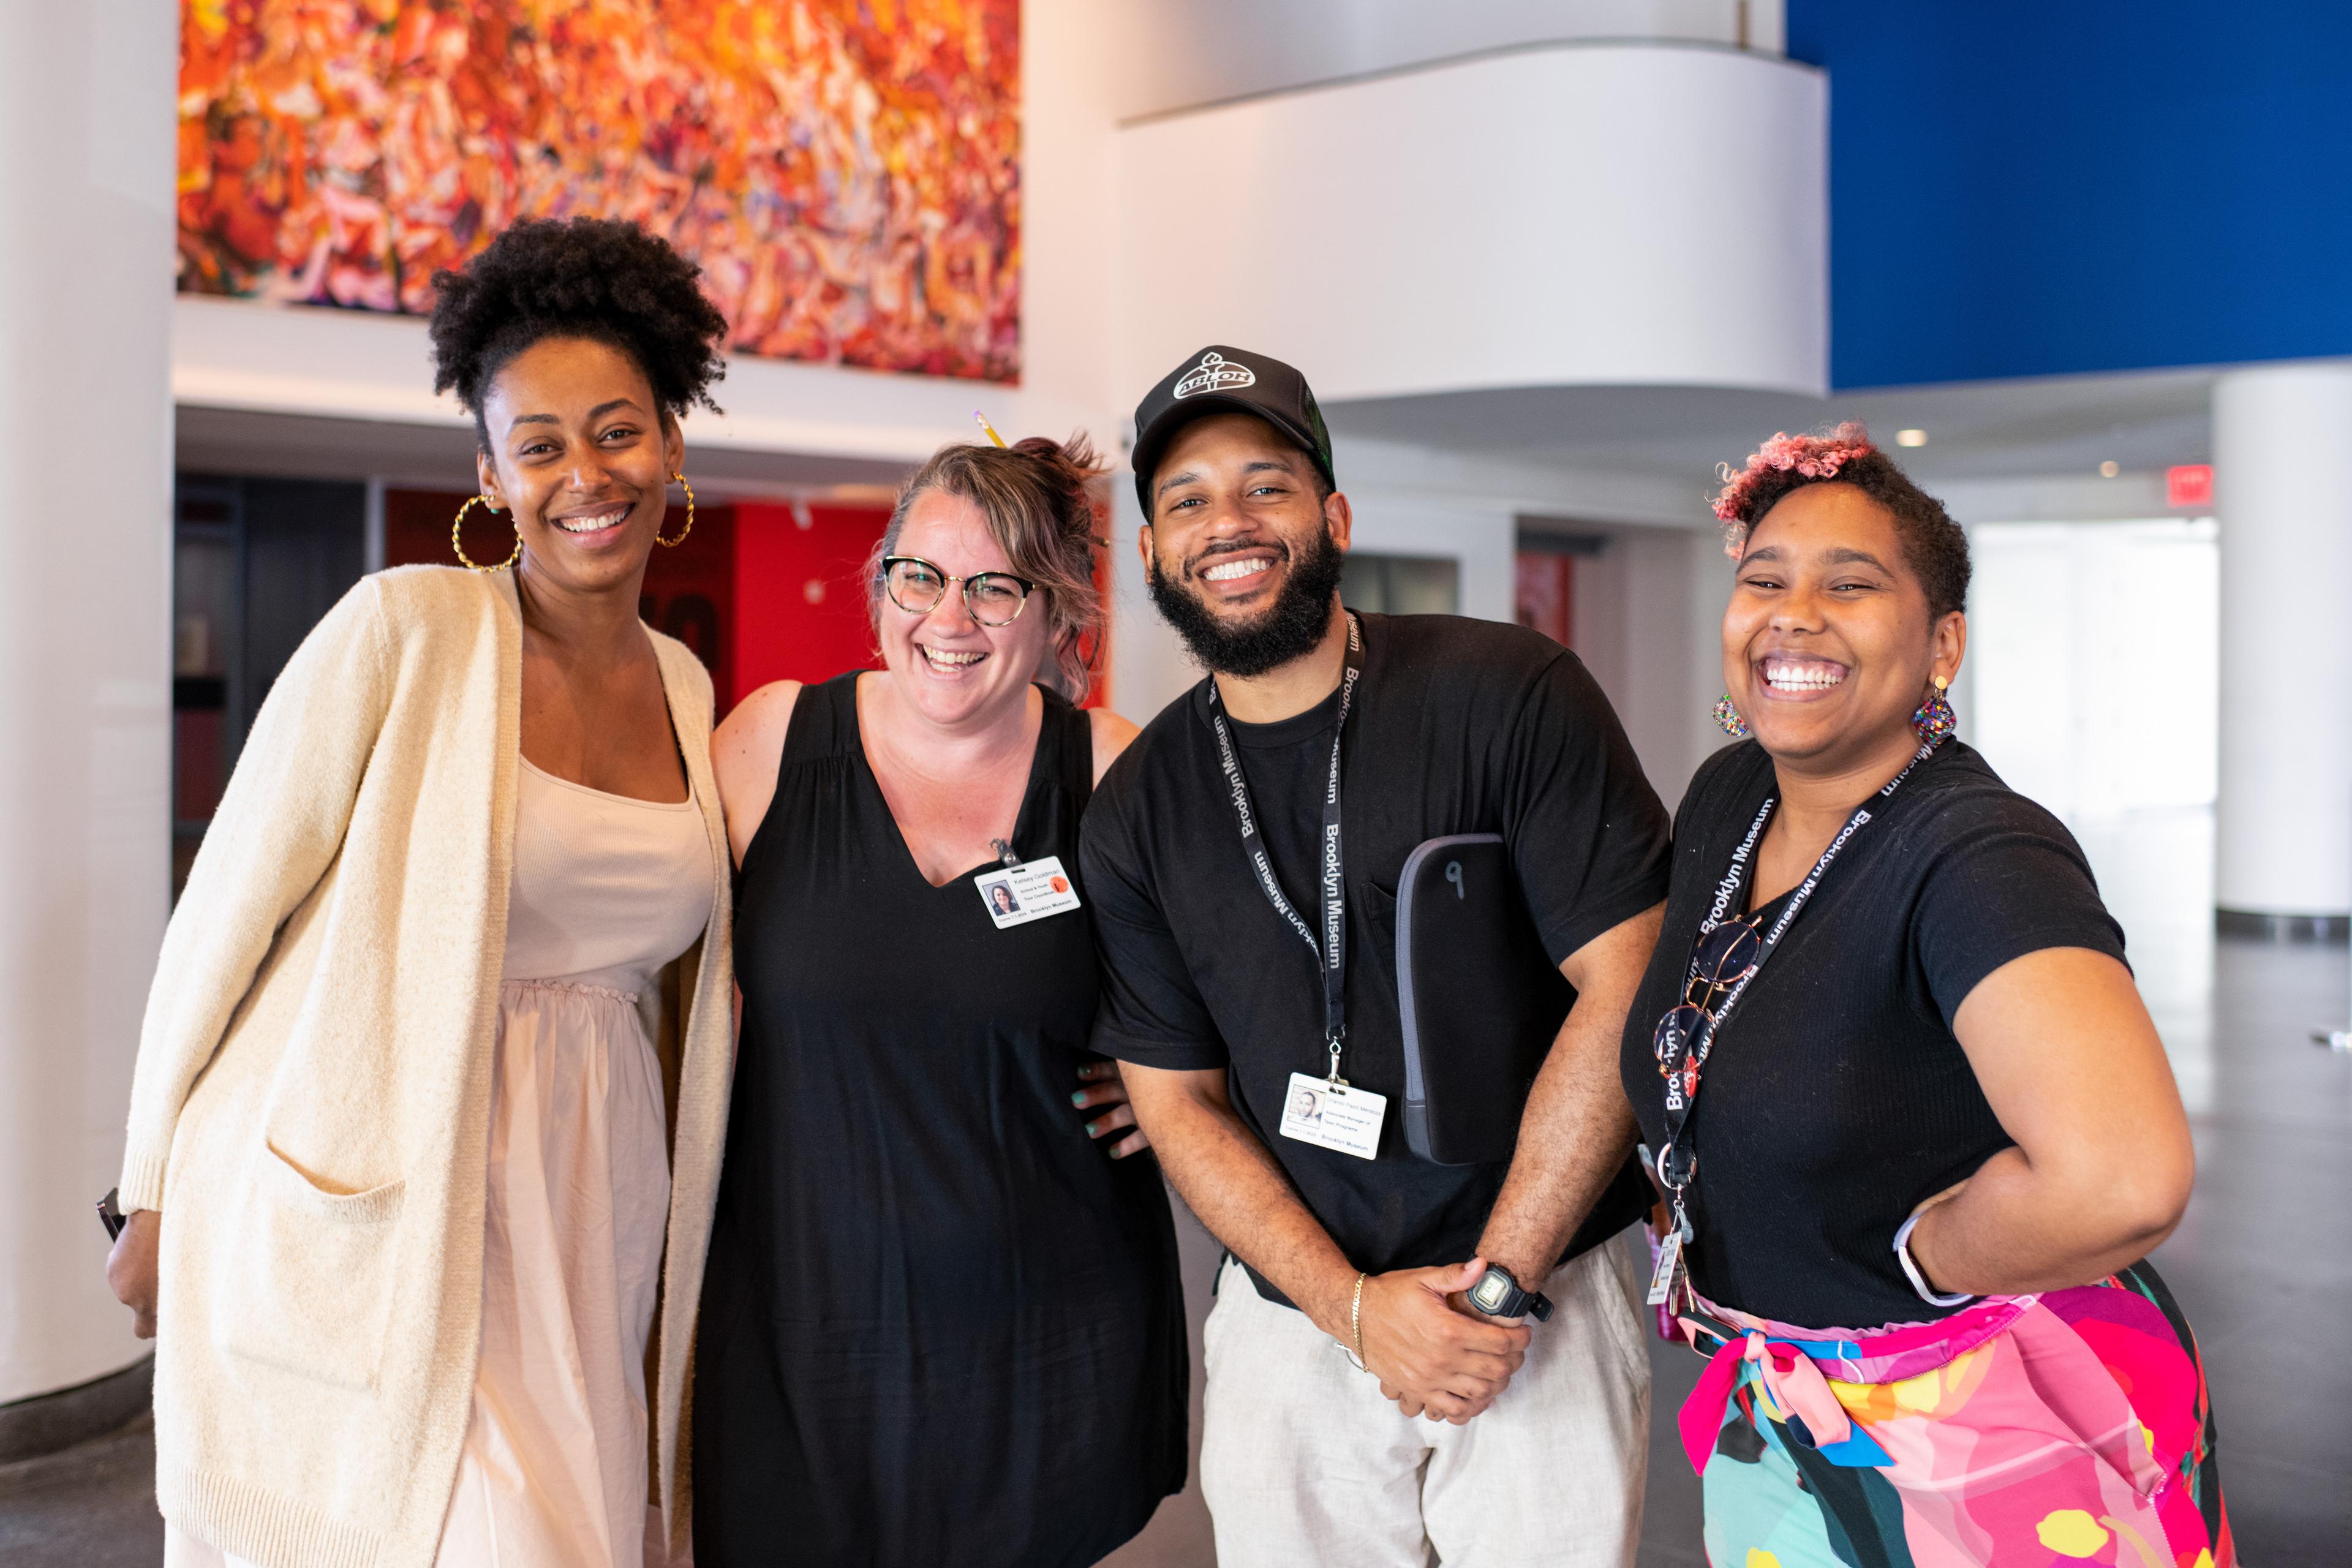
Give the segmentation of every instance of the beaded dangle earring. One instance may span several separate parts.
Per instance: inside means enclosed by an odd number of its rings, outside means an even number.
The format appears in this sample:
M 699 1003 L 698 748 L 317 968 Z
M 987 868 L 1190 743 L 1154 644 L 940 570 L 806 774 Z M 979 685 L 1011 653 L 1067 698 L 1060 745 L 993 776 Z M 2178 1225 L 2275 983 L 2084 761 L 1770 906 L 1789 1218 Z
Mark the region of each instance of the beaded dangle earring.
M 1713 707 L 1714 720 L 1726 733 L 1735 739 L 1746 739 L 1750 732 L 1743 717 L 1738 710 L 1729 695 L 1726 692 Z
M 1944 695 L 1950 682 L 1939 676 L 1932 679 L 1932 689 L 1912 717 L 1912 725 L 1923 746 L 1935 746 L 1956 731 L 1956 713 Z

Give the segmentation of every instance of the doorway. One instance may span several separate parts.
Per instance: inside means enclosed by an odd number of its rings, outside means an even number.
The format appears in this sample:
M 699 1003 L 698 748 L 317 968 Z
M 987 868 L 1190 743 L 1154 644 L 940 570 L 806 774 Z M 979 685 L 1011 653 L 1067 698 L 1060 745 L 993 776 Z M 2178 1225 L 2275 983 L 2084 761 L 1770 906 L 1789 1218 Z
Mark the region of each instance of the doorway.
M 2107 522 L 1982 524 L 1969 531 L 1975 561 L 1960 731 L 2010 785 L 2058 816 L 2083 846 L 2110 910 L 2123 926 L 2137 984 L 2163 1034 L 2193 1110 L 2210 1076 L 2210 1007 L 2214 965 L 2214 807 L 2218 791 L 2219 552 L 2214 519 Z

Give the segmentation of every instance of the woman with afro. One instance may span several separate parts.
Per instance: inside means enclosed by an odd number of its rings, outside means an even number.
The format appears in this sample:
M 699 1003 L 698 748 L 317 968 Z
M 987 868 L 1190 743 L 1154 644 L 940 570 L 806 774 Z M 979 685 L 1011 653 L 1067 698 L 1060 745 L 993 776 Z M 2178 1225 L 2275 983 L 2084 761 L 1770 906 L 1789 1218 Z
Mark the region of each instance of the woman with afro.
M 437 379 L 475 419 L 480 503 L 512 525 L 506 559 L 390 571 L 363 580 L 315 629 L 268 694 L 172 922 L 156 973 L 137 1063 L 121 1206 L 132 1213 L 109 1275 L 156 1346 L 157 1491 L 173 1565 L 577 1568 L 663 1561 L 683 1539 L 678 1432 L 707 1226 L 717 1183 L 729 1073 L 728 858 L 709 759 L 713 693 L 695 657 L 640 622 L 639 592 L 685 458 L 679 420 L 719 375 L 724 323 L 683 258 L 630 224 L 589 220 L 519 224 L 459 273 L 442 273 L 431 329 Z

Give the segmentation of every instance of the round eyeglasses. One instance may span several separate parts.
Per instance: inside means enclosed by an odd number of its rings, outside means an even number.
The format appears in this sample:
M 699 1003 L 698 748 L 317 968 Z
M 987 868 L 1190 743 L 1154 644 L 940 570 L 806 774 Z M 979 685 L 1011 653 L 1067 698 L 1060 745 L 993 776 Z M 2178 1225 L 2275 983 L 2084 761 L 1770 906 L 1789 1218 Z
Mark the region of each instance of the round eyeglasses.
M 886 556 L 882 563 L 884 585 L 892 602 L 901 609 L 919 616 L 929 615 L 942 601 L 950 584 L 961 584 L 964 606 L 974 621 L 985 626 L 1003 627 L 1018 619 L 1035 584 L 1009 573 L 987 572 L 959 578 L 921 557 Z

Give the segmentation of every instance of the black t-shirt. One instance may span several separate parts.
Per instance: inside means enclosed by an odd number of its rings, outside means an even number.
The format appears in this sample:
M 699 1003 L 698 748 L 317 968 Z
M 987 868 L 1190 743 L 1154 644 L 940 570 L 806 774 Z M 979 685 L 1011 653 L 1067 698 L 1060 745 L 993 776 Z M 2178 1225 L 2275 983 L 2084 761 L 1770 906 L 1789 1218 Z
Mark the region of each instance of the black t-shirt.
M 2102 903 L 2079 846 L 2054 816 L 2006 786 L 1971 747 L 1951 740 L 1919 766 L 1839 855 L 1713 1044 L 1684 1136 L 1698 1164 L 1689 1193 L 1695 1237 L 1686 1252 L 1694 1286 L 1716 1303 L 1803 1328 L 1861 1328 L 1944 1316 L 1915 1294 L 1891 1249 L 1895 1233 L 1917 1204 L 1969 1174 L 2010 1144 L 1950 1026 L 1954 1015 L 1977 984 L 2009 961 L 2045 948 L 2081 947 L 2123 958 L 2123 934 Z M 1658 1148 L 1664 1131 L 1664 1089 L 1652 1043 L 1656 1022 L 1678 1000 L 1698 930 L 1734 852 L 1776 784 L 1769 757 L 1752 741 L 1723 749 L 1698 770 L 1677 814 L 1671 891 L 1662 937 L 1627 1020 L 1620 1068 L 1648 1146 Z
M 1312 1213 L 1357 1268 L 1372 1272 L 1468 1260 L 1508 1166 L 1438 1166 L 1412 1156 L 1402 1135 L 1404 1070 L 1395 972 L 1395 886 L 1408 854 L 1432 837 L 1491 831 L 1505 837 L 1533 921 L 1555 963 L 1664 897 L 1668 822 L 1605 698 L 1572 653 L 1522 627 L 1454 617 L 1361 616 L 1365 660 L 1342 746 L 1342 838 L 1347 910 L 1347 1037 L 1342 1076 L 1389 1099 L 1376 1161 L 1323 1149 L 1278 1135 L 1289 1074 L 1327 1072 L 1323 991 L 1316 958 L 1263 893 L 1246 859 L 1210 721 L 1206 681 L 1156 717 L 1106 774 L 1083 823 L 1083 866 L 1105 970 L 1094 1047 L 1123 1060 L 1168 1069 L 1228 1069 L 1234 1108 L 1285 1168 Z M 1318 924 L 1318 844 L 1338 696 L 1277 724 L 1229 723 L 1272 859 L 1286 893 L 1311 927 Z

